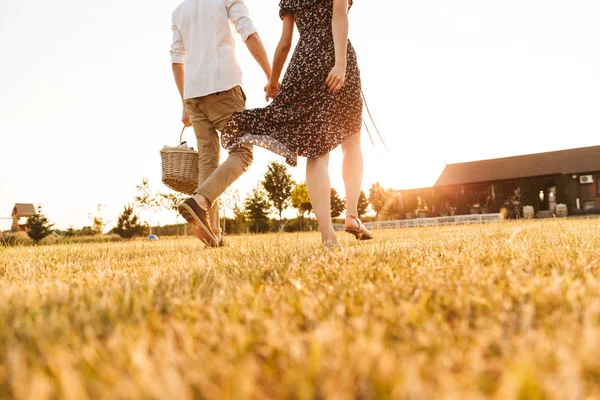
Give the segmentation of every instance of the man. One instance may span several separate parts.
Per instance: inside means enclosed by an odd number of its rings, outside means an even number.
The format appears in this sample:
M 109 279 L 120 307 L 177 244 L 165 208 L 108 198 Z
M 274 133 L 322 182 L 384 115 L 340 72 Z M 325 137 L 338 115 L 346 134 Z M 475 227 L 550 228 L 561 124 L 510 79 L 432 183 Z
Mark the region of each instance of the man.
M 185 0 L 172 14 L 173 43 L 171 49 L 173 74 L 183 102 L 182 122 L 187 126 L 193 126 L 197 140 L 199 155 L 199 184 L 195 194 L 180 205 L 179 211 L 187 221 L 194 224 L 196 236 L 212 248 L 222 246 L 222 237 L 219 221 L 217 198 L 248 169 L 253 160 L 252 145 L 246 145 L 230 152 L 227 160 L 220 166 L 220 139 L 217 131 L 221 131 L 234 112 L 245 109 L 245 95 L 240 87 L 242 74 L 235 57 L 234 38 L 230 28 L 230 21 L 244 41 L 247 47 L 264 72 L 268 81 L 271 74 L 271 67 L 264 47 L 248 14 L 248 10 L 243 0 Z

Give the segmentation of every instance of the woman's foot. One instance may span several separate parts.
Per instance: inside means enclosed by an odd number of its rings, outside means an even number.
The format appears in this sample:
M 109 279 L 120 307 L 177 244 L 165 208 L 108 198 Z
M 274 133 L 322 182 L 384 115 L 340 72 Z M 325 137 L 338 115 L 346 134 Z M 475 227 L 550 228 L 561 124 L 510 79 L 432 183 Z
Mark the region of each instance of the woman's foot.
M 323 247 L 328 248 L 333 248 L 340 247 L 340 244 L 334 232 L 330 232 L 332 233 L 322 234 L 322 243 Z
M 373 236 L 369 230 L 364 226 L 360 220 L 356 215 L 351 214 L 346 217 L 345 224 L 345 231 L 352 234 L 359 240 L 369 240 L 373 239 Z
M 341 247 L 341 245 L 337 239 L 333 239 L 335 240 L 327 240 L 326 242 L 324 239 L 322 243 L 323 247 L 333 249 L 331 248 L 336 248 Z
M 335 241 L 323 242 L 323 249 L 328 252 L 343 248 L 342 247 L 341 245 L 336 239 Z

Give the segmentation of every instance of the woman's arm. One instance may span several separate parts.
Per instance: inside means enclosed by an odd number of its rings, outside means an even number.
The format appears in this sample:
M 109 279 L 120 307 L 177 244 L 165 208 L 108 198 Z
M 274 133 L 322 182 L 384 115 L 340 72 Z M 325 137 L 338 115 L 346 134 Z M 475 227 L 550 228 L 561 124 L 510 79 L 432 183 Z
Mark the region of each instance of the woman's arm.
M 332 28 L 335 51 L 335 64 L 326 81 L 327 85 L 331 93 L 336 93 L 341 89 L 344 84 L 347 64 L 346 60 L 347 54 L 347 47 L 349 26 L 348 17 L 348 0 L 333 0 L 333 11 Z
M 292 45 L 293 33 L 295 24 L 295 20 L 292 14 L 286 13 L 283 18 L 283 25 L 282 34 L 274 55 L 271 78 L 268 84 L 265 88 L 266 95 L 266 99 L 273 98 L 277 95 L 277 91 L 279 87 L 279 79 L 286 61 Z

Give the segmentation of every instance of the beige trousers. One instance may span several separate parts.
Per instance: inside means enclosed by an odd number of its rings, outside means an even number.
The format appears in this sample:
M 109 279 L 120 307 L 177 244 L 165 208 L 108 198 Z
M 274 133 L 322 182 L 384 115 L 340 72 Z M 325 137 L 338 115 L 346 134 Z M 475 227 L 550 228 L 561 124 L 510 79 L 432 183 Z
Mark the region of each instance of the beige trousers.
M 229 157 L 220 166 L 220 138 L 217 131 L 222 131 L 234 112 L 244 110 L 246 97 L 239 85 L 229 90 L 200 97 L 185 100 L 185 106 L 192 123 L 195 132 L 199 154 L 199 178 L 198 187 L 195 194 L 204 196 L 211 205 L 209 215 L 213 231 L 217 235 L 221 233 L 219 217 L 218 202 L 219 196 L 248 169 L 253 160 L 253 149 L 251 145 L 244 145 L 229 152 Z

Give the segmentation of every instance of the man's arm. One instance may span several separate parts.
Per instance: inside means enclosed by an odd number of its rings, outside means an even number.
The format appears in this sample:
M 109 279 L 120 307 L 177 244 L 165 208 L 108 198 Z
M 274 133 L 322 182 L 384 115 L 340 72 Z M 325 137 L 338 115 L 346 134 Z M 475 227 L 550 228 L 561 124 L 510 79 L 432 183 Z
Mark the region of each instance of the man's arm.
M 173 41 L 171 48 L 171 57 L 173 74 L 182 102 L 183 107 L 182 116 L 182 121 L 186 127 L 191 126 L 191 121 L 185 109 L 185 105 L 183 104 L 185 77 L 185 72 L 184 63 L 186 52 L 181 34 L 174 22 L 172 23 Z
M 254 58 L 258 63 L 264 72 L 268 81 L 270 79 L 272 72 L 271 66 L 266 51 L 258 33 L 254 33 L 247 39 L 245 43 L 248 49 Z
M 180 63 L 172 63 L 172 67 L 173 73 L 178 91 L 183 102 L 184 89 L 185 79 L 185 71 L 184 64 Z
M 248 10 L 243 0 L 227 0 L 228 19 L 235 25 L 236 30 L 242 38 L 251 54 L 258 63 L 266 75 L 267 81 L 271 77 L 271 68 L 267 54 L 263 44 L 249 16 Z

